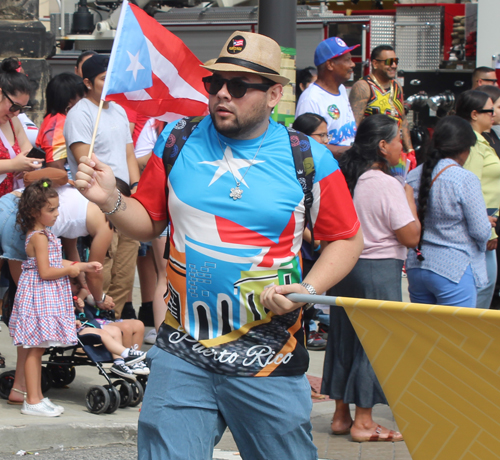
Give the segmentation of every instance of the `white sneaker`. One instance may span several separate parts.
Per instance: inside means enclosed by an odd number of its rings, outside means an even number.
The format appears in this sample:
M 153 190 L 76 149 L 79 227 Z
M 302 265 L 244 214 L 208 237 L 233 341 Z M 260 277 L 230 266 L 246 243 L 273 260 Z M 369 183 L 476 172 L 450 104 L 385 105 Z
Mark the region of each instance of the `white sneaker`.
M 153 345 L 154 344 L 155 344 L 157 336 L 156 330 L 153 328 L 148 332 L 144 338 L 144 343 Z
M 146 365 L 144 362 L 139 362 L 129 366 L 133 373 L 137 375 L 148 375 L 150 374 L 150 370 Z
M 47 406 L 52 408 L 60 412 L 60 414 L 64 413 L 64 407 L 56 404 L 52 402 L 49 398 L 46 397 L 42 399 L 41 402 L 45 403 Z
M 25 400 L 21 409 L 21 413 L 25 415 L 41 416 L 48 417 L 56 417 L 61 415 L 61 413 L 53 408 L 48 406 L 43 402 L 33 405 L 29 405 Z

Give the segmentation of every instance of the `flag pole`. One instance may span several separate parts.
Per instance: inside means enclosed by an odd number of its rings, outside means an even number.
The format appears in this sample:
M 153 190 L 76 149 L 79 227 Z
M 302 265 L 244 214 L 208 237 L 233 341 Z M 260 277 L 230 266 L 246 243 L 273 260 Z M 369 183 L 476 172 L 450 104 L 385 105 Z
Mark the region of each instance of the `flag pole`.
M 98 126 L 104 101 L 105 100 L 101 99 L 99 104 L 97 117 L 92 137 L 91 142 L 89 149 L 88 157 L 91 158 L 95 142 L 95 140 L 97 133 Z

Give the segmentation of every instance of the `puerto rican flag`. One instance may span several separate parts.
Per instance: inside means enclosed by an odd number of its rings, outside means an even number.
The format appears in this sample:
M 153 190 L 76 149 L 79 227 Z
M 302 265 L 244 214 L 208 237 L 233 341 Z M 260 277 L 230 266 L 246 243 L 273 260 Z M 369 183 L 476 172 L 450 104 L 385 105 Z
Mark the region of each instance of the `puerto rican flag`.
M 109 63 L 102 95 L 103 100 L 113 101 L 145 115 L 169 122 L 185 116 L 196 116 L 208 114 L 208 96 L 201 81 L 203 77 L 212 74 L 200 66 L 201 62 L 186 46 L 183 42 L 137 6 L 130 4 L 124 0 Z

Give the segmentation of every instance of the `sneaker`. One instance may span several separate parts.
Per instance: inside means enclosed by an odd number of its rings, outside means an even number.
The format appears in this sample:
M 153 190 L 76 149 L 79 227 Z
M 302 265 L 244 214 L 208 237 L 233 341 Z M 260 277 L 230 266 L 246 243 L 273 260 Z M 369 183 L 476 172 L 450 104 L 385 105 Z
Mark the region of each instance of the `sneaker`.
M 137 345 L 133 345 L 135 346 L 131 348 L 129 348 L 129 352 L 128 356 L 124 359 L 126 365 L 129 366 L 145 359 L 146 355 L 146 353 L 137 349 Z
M 145 336 L 144 339 L 144 343 L 153 345 L 154 344 L 155 344 L 157 336 L 157 333 L 155 329 L 151 329 Z
M 317 331 L 312 331 L 311 333 L 310 331 L 307 341 L 307 348 L 311 350 L 325 350 L 326 348 L 327 341 L 322 338 Z
M 139 362 L 130 366 L 130 368 L 134 374 L 139 375 L 148 375 L 150 374 L 150 370 L 144 362 Z
M 46 397 L 44 398 L 40 401 L 46 404 L 46 405 L 60 412 L 60 414 L 64 413 L 64 407 L 53 403 L 49 398 Z
M 55 409 L 49 406 L 42 401 L 39 403 L 34 405 L 28 404 L 25 400 L 21 409 L 21 414 L 28 415 L 50 417 L 56 417 L 61 415 L 61 413 Z
M 110 373 L 111 372 L 122 377 L 132 380 L 136 381 L 136 377 L 135 375 L 129 367 L 123 363 L 119 362 L 118 364 L 116 361 L 110 369 Z

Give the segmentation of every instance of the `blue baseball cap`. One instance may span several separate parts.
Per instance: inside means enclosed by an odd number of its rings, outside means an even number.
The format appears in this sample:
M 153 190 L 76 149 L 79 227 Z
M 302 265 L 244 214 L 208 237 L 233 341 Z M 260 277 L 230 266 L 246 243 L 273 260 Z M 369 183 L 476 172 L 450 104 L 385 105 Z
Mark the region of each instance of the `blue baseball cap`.
M 361 45 L 356 45 L 349 48 L 342 39 L 338 37 L 331 37 L 319 43 L 315 51 L 314 59 L 314 63 L 316 67 L 322 64 L 328 60 L 334 58 L 341 56 L 347 53 L 360 46 Z

